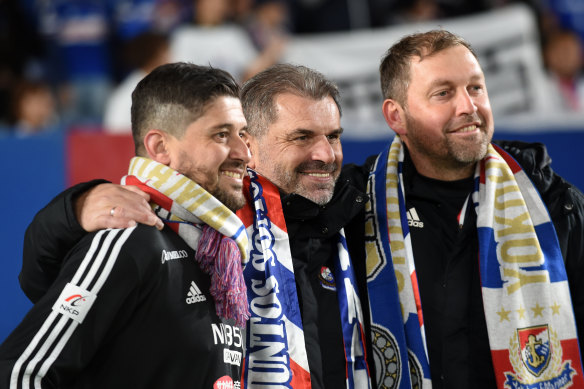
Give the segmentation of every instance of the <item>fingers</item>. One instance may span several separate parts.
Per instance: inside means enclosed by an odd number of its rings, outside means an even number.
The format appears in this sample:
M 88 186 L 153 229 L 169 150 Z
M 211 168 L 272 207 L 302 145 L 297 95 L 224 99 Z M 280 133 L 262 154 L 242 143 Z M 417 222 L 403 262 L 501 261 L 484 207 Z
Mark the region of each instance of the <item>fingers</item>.
M 144 198 L 147 202 L 150 200 L 150 196 L 148 194 L 137 187 L 132 185 L 128 185 L 126 186 L 121 186 L 119 187 L 132 192 L 133 192 Z
M 120 192 L 119 196 L 115 197 L 110 204 L 110 208 L 105 210 L 106 215 L 113 219 L 111 222 L 115 224 L 120 223 L 130 223 L 126 227 L 132 226 L 138 223 L 154 226 L 160 230 L 164 226 L 162 221 L 154 213 L 149 203 L 141 194 L 133 193 L 129 190 L 124 189 L 127 193 Z M 110 215 L 111 206 L 115 206 L 114 216 Z M 143 195 L 148 195 L 140 191 Z M 113 227 L 116 228 L 124 228 L 122 227 Z M 138 188 L 132 187 L 138 190 Z
M 75 206 L 77 218 L 82 227 L 87 231 L 93 231 L 106 228 L 125 228 L 133 226 L 138 223 L 155 226 L 159 229 L 163 229 L 163 223 L 153 212 L 148 202 L 149 198 L 148 194 L 135 187 L 129 187 L 113 184 L 100 184 L 80 196 L 77 200 Z

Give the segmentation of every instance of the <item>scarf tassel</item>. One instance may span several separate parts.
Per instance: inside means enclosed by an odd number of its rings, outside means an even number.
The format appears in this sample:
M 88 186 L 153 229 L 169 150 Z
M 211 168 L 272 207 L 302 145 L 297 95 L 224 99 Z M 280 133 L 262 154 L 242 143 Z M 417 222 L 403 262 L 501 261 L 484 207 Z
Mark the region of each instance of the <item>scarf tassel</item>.
M 239 327 L 244 327 L 249 317 L 249 312 L 247 298 L 247 290 L 243 276 L 240 251 L 234 240 L 224 236 L 208 225 L 203 225 L 203 231 L 195 257 L 202 270 L 211 275 L 211 284 L 210 293 L 215 301 L 217 316 L 227 319 L 234 319 Z

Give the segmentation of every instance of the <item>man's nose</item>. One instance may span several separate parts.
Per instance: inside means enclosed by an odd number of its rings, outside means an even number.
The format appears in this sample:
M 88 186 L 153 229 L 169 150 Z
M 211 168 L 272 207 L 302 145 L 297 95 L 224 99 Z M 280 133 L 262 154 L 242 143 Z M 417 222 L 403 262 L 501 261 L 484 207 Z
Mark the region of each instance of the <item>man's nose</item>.
M 469 115 L 474 113 L 477 111 L 477 107 L 473 99 L 470 95 L 466 89 L 459 93 L 456 100 L 456 104 L 457 116 L 465 114 Z
M 233 159 L 240 160 L 247 164 L 251 161 L 251 154 L 249 149 L 243 139 L 238 136 L 234 136 L 231 144 L 230 157 Z
M 318 137 L 312 147 L 312 159 L 315 160 L 321 161 L 328 164 L 333 163 L 336 159 L 335 155 L 334 150 L 327 136 L 323 135 Z

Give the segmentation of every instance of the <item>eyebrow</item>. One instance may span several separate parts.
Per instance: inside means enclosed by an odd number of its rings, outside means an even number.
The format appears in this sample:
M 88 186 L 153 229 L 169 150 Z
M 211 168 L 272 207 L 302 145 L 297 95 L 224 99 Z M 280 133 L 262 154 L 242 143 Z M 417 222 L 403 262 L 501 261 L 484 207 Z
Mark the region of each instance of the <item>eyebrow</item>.
M 428 87 L 431 89 L 437 87 L 448 85 L 450 85 L 454 83 L 451 79 L 446 79 L 440 78 L 431 82 L 430 86 Z M 478 73 L 470 77 L 470 81 L 475 82 L 481 80 L 479 81 L 484 81 L 485 77 Z
M 289 133 L 289 136 L 302 135 L 310 135 L 315 133 L 316 131 L 314 130 L 301 128 L 297 128 Z M 344 129 L 342 127 L 334 130 L 329 133 L 325 134 L 327 135 L 336 134 L 340 135 L 343 133 Z
M 208 129 L 211 131 L 218 130 L 224 128 L 226 128 L 230 130 L 235 128 L 235 126 L 231 123 L 223 123 L 212 126 Z M 247 125 L 240 129 L 242 131 L 246 131 L 248 130 L 248 126 Z

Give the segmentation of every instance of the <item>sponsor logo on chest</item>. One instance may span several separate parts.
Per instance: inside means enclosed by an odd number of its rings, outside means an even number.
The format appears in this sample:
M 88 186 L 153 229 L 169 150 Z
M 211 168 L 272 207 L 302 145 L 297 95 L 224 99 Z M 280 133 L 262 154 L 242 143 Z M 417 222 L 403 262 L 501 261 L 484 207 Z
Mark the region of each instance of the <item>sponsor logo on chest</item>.
M 189 256 L 186 250 L 171 250 L 173 251 L 162 250 L 161 257 L 161 263 L 165 264 L 164 263 L 172 260 L 185 258 Z

